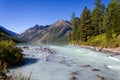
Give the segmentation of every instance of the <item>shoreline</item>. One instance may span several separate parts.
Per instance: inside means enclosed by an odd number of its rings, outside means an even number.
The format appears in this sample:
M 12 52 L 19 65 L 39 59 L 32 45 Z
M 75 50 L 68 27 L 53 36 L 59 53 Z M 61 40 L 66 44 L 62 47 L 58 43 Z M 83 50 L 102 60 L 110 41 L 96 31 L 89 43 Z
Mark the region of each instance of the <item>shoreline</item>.
M 89 49 L 94 51 L 106 53 L 111 53 L 112 55 L 110 56 L 116 55 L 120 55 L 120 47 L 114 48 L 103 48 L 95 46 L 91 46 L 81 45 L 77 45 L 83 48 Z

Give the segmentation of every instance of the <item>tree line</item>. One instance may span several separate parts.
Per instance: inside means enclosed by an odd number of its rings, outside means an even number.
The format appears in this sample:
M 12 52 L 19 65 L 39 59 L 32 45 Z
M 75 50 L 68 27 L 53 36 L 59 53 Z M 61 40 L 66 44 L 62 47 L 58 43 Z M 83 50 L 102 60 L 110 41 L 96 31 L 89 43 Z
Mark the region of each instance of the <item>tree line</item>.
M 74 12 L 73 14 L 72 12 L 71 21 L 72 27 L 73 29 L 71 33 L 70 31 L 69 37 L 69 41 L 72 42 L 76 42 L 75 44 L 79 43 L 86 42 L 91 38 L 98 35 L 105 34 L 105 38 L 107 42 L 109 42 L 116 38 L 117 39 L 119 37 L 120 33 L 120 0 L 111 0 L 106 9 L 105 6 L 102 2 L 101 4 L 101 0 L 96 0 L 95 3 L 95 5 L 92 11 L 85 6 L 80 16 L 81 17 L 76 17 Z

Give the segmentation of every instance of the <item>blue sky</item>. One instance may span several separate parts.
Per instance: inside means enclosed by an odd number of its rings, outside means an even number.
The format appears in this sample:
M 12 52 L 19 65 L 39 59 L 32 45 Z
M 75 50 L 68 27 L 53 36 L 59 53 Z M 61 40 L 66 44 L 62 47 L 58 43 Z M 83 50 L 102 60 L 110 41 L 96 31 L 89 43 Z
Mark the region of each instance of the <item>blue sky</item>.
M 69 20 L 70 20 L 72 11 L 73 12 L 75 12 L 76 16 L 80 17 L 80 15 L 84 7 L 85 6 L 86 6 L 91 10 L 93 9 L 95 0 L 0 0 L 0 25 L 4 26 L 6 28 L 15 32 L 21 32 L 37 24 L 42 25 L 52 24 L 54 22 L 60 19 Z M 103 2 L 106 6 L 110 1 L 111 0 L 102 0 L 102 4 Z

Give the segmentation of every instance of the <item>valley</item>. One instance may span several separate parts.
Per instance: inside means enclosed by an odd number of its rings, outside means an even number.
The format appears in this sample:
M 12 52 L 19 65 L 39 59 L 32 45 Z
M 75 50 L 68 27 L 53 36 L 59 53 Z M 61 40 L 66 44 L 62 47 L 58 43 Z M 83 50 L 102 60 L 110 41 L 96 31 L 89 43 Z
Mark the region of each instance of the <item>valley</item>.
M 120 0 L 82 0 L 84 1 L 78 0 L 70 0 L 72 1 L 66 0 L 0 0 L 0 31 L 0 80 L 120 80 L 120 22 Z M 71 12 L 71 17 L 69 16 Z

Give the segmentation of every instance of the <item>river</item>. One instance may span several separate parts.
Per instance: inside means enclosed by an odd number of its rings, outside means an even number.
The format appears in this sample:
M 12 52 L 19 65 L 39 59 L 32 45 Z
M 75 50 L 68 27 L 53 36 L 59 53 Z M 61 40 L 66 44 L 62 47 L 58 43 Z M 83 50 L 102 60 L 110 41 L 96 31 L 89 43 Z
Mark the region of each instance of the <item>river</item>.
M 88 49 L 82 48 L 78 46 L 74 46 L 66 45 L 64 46 L 48 46 L 50 50 L 51 49 L 55 51 L 51 54 L 47 52 L 40 49 L 40 46 L 29 46 L 29 49 L 24 49 L 24 51 L 23 53 L 27 55 L 26 58 L 27 58 L 26 61 L 25 65 L 12 69 L 9 70 L 11 71 L 15 71 L 16 73 L 20 73 L 18 72 L 21 71 L 23 75 L 28 76 L 32 70 L 31 80 L 120 80 L 120 56 L 116 56 L 112 57 L 110 56 L 111 54 L 99 52 L 96 52 Z

